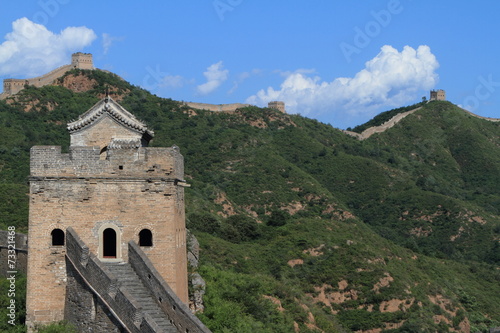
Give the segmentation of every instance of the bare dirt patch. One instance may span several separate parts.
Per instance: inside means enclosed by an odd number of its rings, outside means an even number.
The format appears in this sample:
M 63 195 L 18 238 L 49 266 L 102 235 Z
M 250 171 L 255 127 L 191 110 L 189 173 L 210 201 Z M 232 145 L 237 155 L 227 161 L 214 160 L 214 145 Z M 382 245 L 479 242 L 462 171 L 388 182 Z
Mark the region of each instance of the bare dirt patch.
M 388 301 L 383 301 L 380 305 L 379 309 L 381 313 L 388 312 L 407 311 L 413 304 L 415 300 L 415 298 L 410 298 L 412 299 L 406 300 L 393 299 Z
M 457 309 L 452 305 L 452 301 L 444 297 L 443 295 L 438 294 L 434 296 L 432 295 L 428 295 L 429 300 L 434 304 L 439 306 L 442 310 L 446 312 L 452 316 L 456 316 Z
M 236 213 L 234 208 L 227 198 L 226 194 L 224 192 L 220 192 L 217 194 L 217 198 L 213 201 L 217 204 L 221 205 L 223 210 L 221 211 L 223 212 L 218 212 L 218 214 L 224 217 L 233 216 L 231 215 L 236 215 Z
M 304 209 L 304 205 L 300 202 L 296 201 L 294 201 L 285 206 L 281 207 L 281 210 L 284 210 L 288 212 L 289 214 L 293 216 L 294 215 L 298 212 Z
M 273 304 L 277 305 L 277 310 L 281 312 L 284 312 L 285 310 L 282 305 L 281 301 L 277 298 L 272 296 L 264 295 L 263 296 L 264 298 L 270 300 Z
M 391 282 L 395 281 L 394 280 L 390 274 L 386 272 L 385 274 L 384 272 L 384 277 L 380 278 L 379 282 L 376 283 L 373 288 L 372 291 L 374 291 L 377 293 L 379 293 L 379 291 L 381 288 L 389 286 Z
M 418 237 L 425 237 L 429 236 L 432 232 L 432 227 L 429 226 L 428 228 L 421 227 L 415 228 L 410 230 L 410 234 L 414 235 Z
M 62 84 L 61 85 L 66 88 L 67 88 L 75 92 L 84 92 L 88 91 L 92 89 L 97 85 L 97 81 L 93 79 L 89 79 L 89 78 L 83 75 L 73 76 L 75 75 L 67 75 L 63 80 Z
M 345 280 L 342 280 L 338 282 L 338 286 L 339 290 L 343 291 L 344 290 L 347 288 L 348 284 L 349 283 Z
M 303 251 L 304 254 L 308 254 L 312 256 L 319 256 L 324 254 L 324 253 L 320 251 L 324 248 L 325 244 L 321 244 L 321 245 L 315 248 L 313 248 L 307 249 Z
M 301 265 L 305 262 L 301 259 L 293 259 L 291 260 L 290 260 L 286 263 L 291 267 L 293 267 L 297 265 Z

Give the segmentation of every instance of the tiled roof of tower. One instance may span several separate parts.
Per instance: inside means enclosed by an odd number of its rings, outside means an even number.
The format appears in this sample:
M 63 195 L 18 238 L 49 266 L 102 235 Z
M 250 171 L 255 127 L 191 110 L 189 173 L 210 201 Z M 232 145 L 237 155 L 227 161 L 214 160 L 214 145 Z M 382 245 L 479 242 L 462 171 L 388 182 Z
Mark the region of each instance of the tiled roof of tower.
M 102 99 L 91 108 L 83 114 L 76 120 L 68 123 L 67 128 L 70 133 L 76 132 L 93 125 L 107 115 L 120 124 L 134 131 L 149 137 L 151 138 L 154 136 L 154 132 L 148 129 L 145 123 L 141 122 L 137 118 L 108 96 Z

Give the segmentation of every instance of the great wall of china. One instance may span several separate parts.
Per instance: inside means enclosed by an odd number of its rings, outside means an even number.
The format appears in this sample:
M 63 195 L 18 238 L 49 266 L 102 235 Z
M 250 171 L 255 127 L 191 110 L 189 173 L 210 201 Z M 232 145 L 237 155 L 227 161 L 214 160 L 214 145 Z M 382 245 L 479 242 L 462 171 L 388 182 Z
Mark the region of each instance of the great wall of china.
M 12 79 L 14 78 L 5 79 L 3 83 L 3 91 L 0 95 L 0 100 L 1 100 L 14 95 L 21 91 L 27 85 L 31 85 L 37 87 L 41 87 L 52 84 L 59 78 L 63 76 L 66 72 L 76 68 L 79 69 L 97 69 L 94 67 L 92 54 L 79 52 L 72 54 L 71 64 L 61 66 L 53 70 L 48 73 L 38 77 L 26 79 Z M 231 112 L 243 107 L 252 106 L 249 104 L 238 103 L 222 104 L 216 104 L 189 102 L 181 102 L 185 105 L 191 108 L 213 111 L 214 112 Z M 286 114 L 284 102 L 279 101 L 269 102 L 268 107 L 276 109 Z
M 0 100 L 16 94 L 23 89 L 24 89 L 25 85 L 32 85 L 36 87 L 41 87 L 47 85 L 53 84 L 56 80 L 62 76 L 68 71 L 75 68 L 82 69 L 94 69 L 92 57 L 92 54 L 78 52 L 73 54 L 71 64 L 62 66 L 55 69 L 46 74 L 38 77 L 26 79 L 5 79 L 3 83 L 3 91 L 0 95 Z
M 247 107 L 252 105 L 248 104 L 237 103 L 225 104 L 211 104 L 205 103 L 185 102 L 181 102 L 185 105 L 191 108 L 192 108 L 211 111 L 216 112 L 229 112 L 234 111 L 239 108 Z
M 374 134 L 383 132 L 391 128 L 407 116 L 421 109 L 421 106 L 412 110 L 406 112 L 400 113 L 396 115 L 381 125 L 371 127 L 365 130 L 361 133 L 354 132 L 345 130 L 343 132 L 360 140 L 364 140 L 369 138 Z M 430 90 L 430 101 L 442 101 L 446 100 L 446 96 L 445 91 L 440 89 L 441 90 Z M 493 122 L 500 122 L 500 118 L 493 118 L 480 116 L 473 113 L 461 107 L 458 107 L 468 114 L 472 116 L 480 119 L 487 120 Z
M 381 133 L 392 127 L 404 118 L 420 109 L 421 107 L 402 113 L 396 115 L 382 125 L 371 127 L 360 133 L 344 130 L 342 131 L 347 134 L 357 138 L 360 140 L 364 140 L 377 133 Z
M 383 132 L 391 128 L 407 116 L 421 109 L 421 107 L 402 113 L 396 115 L 392 118 L 383 124 L 378 126 L 374 126 L 367 129 L 361 133 L 354 132 L 345 130 L 343 132 L 356 138 L 360 140 L 364 140 L 369 138 L 374 134 Z M 463 108 L 460 108 L 465 112 L 470 115 L 477 118 L 493 122 L 500 122 L 500 118 L 492 118 L 480 116 L 473 113 Z
M 79 52 L 73 54 L 71 64 L 62 66 L 44 75 L 38 77 L 27 79 L 5 79 L 3 83 L 3 91 L 0 95 L 0 100 L 16 94 L 23 89 L 25 85 L 32 85 L 36 87 L 40 87 L 52 84 L 68 71 L 75 68 L 82 69 L 96 69 L 93 64 L 92 54 Z M 371 127 L 360 133 L 344 130 L 343 132 L 360 140 L 364 140 L 377 133 L 381 133 L 392 127 L 407 116 L 415 112 L 421 108 L 417 108 L 413 110 L 398 114 L 383 124 L 378 126 Z M 191 108 L 211 111 L 216 112 L 232 112 L 240 108 L 251 106 L 250 104 L 239 103 L 219 104 L 215 104 L 191 102 L 183 102 L 183 104 Z M 430 90 L 430 101 L 437 100 L 446 100 L 446 94 L 444 90 Z M 268 107 L 276 109 L 286 114 L 285 105 L 282 101 L 273 101 L 268 103 Z M 500 118 L 490 118 L 477 115 L 461 107 L 461 109 L 474 117 L 494 122 L 499 122 Z

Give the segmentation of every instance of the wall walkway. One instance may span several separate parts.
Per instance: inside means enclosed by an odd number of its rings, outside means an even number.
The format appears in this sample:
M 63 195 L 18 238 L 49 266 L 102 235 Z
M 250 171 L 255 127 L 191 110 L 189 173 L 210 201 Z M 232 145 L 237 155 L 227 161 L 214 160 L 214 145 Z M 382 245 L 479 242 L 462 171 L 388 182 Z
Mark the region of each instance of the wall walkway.
M 186 305 L 182 303 L 161 277 L 142 250 L 133 242 L 129 242 L 129 263 L 122 265 L 129 271 L 118 278 L 115 274 L 120 274 L 119 269 L 110 269 L 95 256 L 81 240 L 74 230 L 70 226 L 67 230 L 66 239 L 66 255 L 69 271 L 67 301 L 65 313 L 65 319 L 77 325 L 80 331 L 94 331 L 119 332 L 123 330 L 134 333 L 157 333 L 161 332 L 204 333 L 210 332 L 197 317 L 192 314 Z M 142 284 L 149 295 L 138 295 L 138 284 Z M 89 313 L 83 310 L 88 308 L 99 309 L 104 307 L 107 311 Z M 150 304 L 144 303 L 146 298 L 150 298 Z M 107 318 L 101 314 L 108 312 Z M 130 268 L 134 270 L 135 274 L 130 273 Z
M 374 134 L 383 132 L 392 127 L 407 116 L 421 109 L 421 107 L 402 113 L 396 115 L 392 118 L 383 124 L 379 126 L 370 127 L 361 133 L 343 130 L 343 132 L 354 137 L 358 138 L 359 140 L 363 140 L 367 139 Z M 470 115 L 477 118 L 494 122 L 500 122 L 500 118 L 495 118 L 483 117 L 475 114 L 463 108 L 459 108 L 461 109 Z

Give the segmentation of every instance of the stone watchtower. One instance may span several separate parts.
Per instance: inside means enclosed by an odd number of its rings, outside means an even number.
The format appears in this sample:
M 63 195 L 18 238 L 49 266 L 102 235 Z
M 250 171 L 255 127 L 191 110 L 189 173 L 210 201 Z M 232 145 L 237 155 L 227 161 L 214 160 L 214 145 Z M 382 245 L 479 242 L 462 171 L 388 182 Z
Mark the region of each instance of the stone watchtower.
M 176 146 L 169 148 L 151 148 L 147 146 L 154 133 L 130 113 L 107 96 L 67 126 L 71 137 L 69 153 L 61 153 L 60 146 L 36 146 L 31 149 L 30 179 L 29 244 L 27 298 L 27 323 L 30 328 L 36 323 L 47 323 L 64 319 L 66 295 L 66 283 L 67 279 L 65 237 L 68 228 L 72 227 L 88 248 L 102 263 L 128 261 L 127 243 L 132 240 L 139 245 L 162 277 L 183 303 L 188 303 L 186 241 L 184 204 L 183 158 Z
M 92 54 L 88 53 L 77 52 L 72 54 L 72 61 L 71 65 L 75 68 L 84 69 L 90 69 L 90 70 L 94 69 L 93 63 L 93 59 Z
M 273 108 L 283 113 L 286 113 L 285 107 L 285 103 L 282 101 L 272 101 L 268 103 L 268 107 L 271 108 Z
M 446 95 L 445 90 L 440 89 L 438 90 L 431 90 L 430 93 L 430 101 L 436 100 L 441 101 L 445 101 L 446 99 Z

